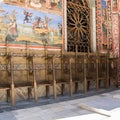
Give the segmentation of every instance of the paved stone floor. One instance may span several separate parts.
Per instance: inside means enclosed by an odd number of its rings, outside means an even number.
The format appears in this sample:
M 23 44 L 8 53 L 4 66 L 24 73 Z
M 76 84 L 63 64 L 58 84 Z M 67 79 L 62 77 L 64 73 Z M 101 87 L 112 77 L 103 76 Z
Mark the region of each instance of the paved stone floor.
M 9 106 L 4 103 L 0 103 L 0 109 L 2 110 L 2 107 L 6 105 L 6 107 L 0 114 L 0 120 L 119 120 L 120 112 L 120 91 L 118 88 L 117 90 L 111 91 L 105 92 L 107 93 L 102 93 L 90 96 L 79 98 L 79 94 L 75 99 L 72 99 L 68 100 L 68 97 L 64 98 L 64 100 L 60 100 L 56 102 L 50 102 L 51 100 L 50 101 L 51 97 L 46 103 L 48 104 L 44 104 L 40 105 L 42 102 L 40 103 L 32 104 L 33 101 L 29 101 L 29 103 L 24 101 L 25 102 L 20 102 L 16 103 L 17 105 L 18 106 L 11 109 L 10 110 Z M 104 110 L 110 115 L 109 117 L 106 115 L 97 113 L 96 111 L 92 111 L 87 109 L 84 109 L 80 107 L 82 104 L 94 108 L 98 110 Z M 27 107 L 27 105 L 29 106 L 31 107 Z M 60 97 L 61 99 L 63 98 L 61 97 Z M 7 109 L 8 106 L 9 109 Z M 19 107 L 22 106 L 21 108 Z

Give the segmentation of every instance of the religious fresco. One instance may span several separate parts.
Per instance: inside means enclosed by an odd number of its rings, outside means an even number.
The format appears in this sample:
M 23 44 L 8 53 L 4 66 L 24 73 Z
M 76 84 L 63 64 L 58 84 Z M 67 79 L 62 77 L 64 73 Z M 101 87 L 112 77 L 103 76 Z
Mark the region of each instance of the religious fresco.
M 112 16 L 111 11 L 111 0 L 108 0 L 106 4 L 107 4 L 107 35 L 108 47 L 109 53 L 111 58 L 113 55 L 113 46 L 112 33 L 112 18 L 111 14 Z
M 100 51 L 102 50 L 102 27 L 101 22 L 102 24 L 102 19 L 101 14 L 102 16 L 101 12 L 102 14 L 101 9 L 101 0 L 96 0 L 96 38 L 97 42 L 96 40 L 97 44 L 97 50 Z
M 114 57 L 118 57 L 119 55 L 119 26 L 118 28 L 119 24 L 119 18 L 118 14 L 113 14 L 112 17 L 112 24 L 113 22 L 112 27 L 113 35 L 112 33 L 113 37 L 113 49 Z
M 5 3 L 8 4 L 18 6 L 29 8 L 38 9 L 36 10 L 44 11 L 44 12 L 48 10 L 49 10 L 49 12 L 60 14 L 61 14 L 62 8 L 62 0 L 0 0 L 0 1 Z
M 97 48 L 99 52 L 106 52 L 108 48 L 107 33 L 107 8 L 106 1 L 104 0 L 96 0 L 96 28 L 97 34 L 96 32 L 97 42 Z
M 102 14 L 102 48 L 105 52 L 108 48 L 108 44 L 107 37 L 107 8 L 106 1 L 105 0 L 101 0 Z
M 119 18 L 118 5 L 118 1 L 120 0 L 112 0 L 112 12 L 111 10 L 112 14 L 112 39 L 113 43 L 112 41 L 113 52 L 113 56 L 115 57 L 119 57 L 119 48 L 120 50 L 119 45 L 119 28 L 120 30 L 119 25 Z
M 107 52 L 109 49 L 109 53 L 110 57 L 118 57 L 119 49 L 119 26 L 118 28 L 119 24 L 118 13 L 117 9 L 118 9 L 116 4 L 117 0 L 102 0 L 98 1 L 96 0 L 96 17 L 97 23 L 96 27 L 97 35 L 96 33 L 97 41 L 97 47 L 99 52 Z
M 118 2 L 118 7 L 120 12 L 120 0 Z
M 7 42 L 9 44 L 19 45 L 20 44 L 25 44 L 26 40 L 30 45 L 37 46 L 42 46 L 45 44 L 49 45 L 47 46 L 57 47 L 61 47 L 63 37 L 62 32 L 63 27 L 62 26 L 63 21 L 62 12 L 62 5 L 61 0 L 53 0 L 55 1 L 44 0 L 38 1 L 40 0 L 30 0 L 32 1 L 26 0 L 0 0 L 0 41 L 1 45 Z
M 118 5 L 117 0 L 112 0 L 112 11 L 118 11 Z

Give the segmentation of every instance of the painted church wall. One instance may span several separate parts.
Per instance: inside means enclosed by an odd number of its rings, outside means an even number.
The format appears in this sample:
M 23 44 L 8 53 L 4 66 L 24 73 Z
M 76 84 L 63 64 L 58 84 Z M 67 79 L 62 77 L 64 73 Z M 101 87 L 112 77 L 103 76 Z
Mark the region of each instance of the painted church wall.
M 45 46 L 47 46 L 47 49 L 57 50 L 61 50 L 62 44 L 64 40 L 64 15 L 63 17 L 64 9 L 64 0 L 53 0 L 55 1 L 47 0 L 30 0 L 32 1 L 26 0 L 0 0 L 0 51 L 1 49 L 0 54 L 2 54 L 2 50 L 6 52 L 6 51 L 11 53 L 26 54 L 28 53 L 27 49 L 29 48 L 29 53 L 34 54 L 36 51 L 40 53 L 45 51 L 44 50 Z M 28 89 L 24 87 L 20 87 L 22 88 L 17 88 L 15 91 L 16 100 L 24 99 L 28 99 L 28 92 L 27 94 Z M 5 101 L 6 99 L 6 90 L 0 89 L 0 101 Z M 38 95 L 41 96 L 45 96 L 45 88 L 45 86 L 38 87 Z M 15 62 L 20 62 L 17 64 L 21 65 L 21 62 L 25 64 L 27 62 L 25 61 L 19 59 L 21 58 L 17 57 L 13 60 L 15 60 Z M 18 79 L 24 77 L 24 73 L 23 75 L 21 71 L 21 74 L 14 76 Z M 52 93 L 52 89 L 50 89 L 50 94 Z M 1 65 L 4 61 L 6 60 L 2 60 Z M 7 76 L 3 75 L 4 79 Z M 3 49 L 7 47 L 9 48 L 7 49 Z M 60 89 L 59 85 L 57 89 Z
M 49 1 L 51 0 L 40 0 L 42 1 L 36 0 L 32 0 L 31 2 L 28 0 L 18 1 L 20 0 L 0 0 L 0 27 L 1 25 L 0 32 L 0 46 L 5 46 L 6 41 L 10 46 L 15 47 L 13 46 L 21 47 L 27 42 L 29 42 L 29 45 L 33 48 L 42 48 L 45 42 L 47 44 L 48 48 L 60 48 L 64 37 L 63 37 L 62 33 L 63 25 L 63 4 L 64 4 L 63 0 Z
M 97 37 L 96 35 L 97 40 L 96 38 L 97 44 L 97 48 L 99 52 L 107 52 L 109 49 L 110 57 L 118 57 L 119 55 L 119 7 L 118 7 L 119 5 L 118 0 L 96 0 L 96 31 Z

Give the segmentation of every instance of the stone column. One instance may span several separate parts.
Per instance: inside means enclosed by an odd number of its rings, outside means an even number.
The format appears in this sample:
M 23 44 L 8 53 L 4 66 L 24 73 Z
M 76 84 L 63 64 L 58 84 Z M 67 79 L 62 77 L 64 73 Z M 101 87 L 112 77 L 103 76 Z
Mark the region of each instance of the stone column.
M 64 4 L 63 13 L 64 17 L 63 20 L 64 24 L 63 22 L 64 28 L 63 32 L 64 31 L 65 32 L 61 34 L 64 34 L 64 46 L 66 51 L 67 49 L 67 2 L 68 1 L 64 0 Z
M 90 45 L 91 49 L 91 52 L 96 52 L 97 51 L 96 48 L 96 13 L 95 4 L 95 0 L 88 0 L 89 5 L 90 9 L 90 35 L 91 33 L 90 37 L 91 35 L 90 41 L 90 43 L 91 47 Z

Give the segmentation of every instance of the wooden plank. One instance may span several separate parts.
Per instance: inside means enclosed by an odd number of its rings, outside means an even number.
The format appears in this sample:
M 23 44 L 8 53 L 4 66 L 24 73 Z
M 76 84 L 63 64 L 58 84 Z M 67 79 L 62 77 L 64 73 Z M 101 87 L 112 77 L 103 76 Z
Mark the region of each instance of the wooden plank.
M 35 80 L 34 83 L 34 98 L 36 103 L 38 100 L 37 88 L 37 84 Z
M 53 85 L 53 89 L 54 97 L 55 101 L 57 96 L 55 95 L 57 94 L 56 91 L 56 81 L 54 79 Z
M 35 102 L 39 101 L 38 100 L 38 95 L 37 88 L 36 75 L 35 66 L 33 61 L 33 76 L 34 88 L 34 94 Z
M 71 61 L 71 57 L 69 61 L 70 63 L 70 77 L 69 90 L 69 95 L 72 96 L 72 83 L 73 85 L 72 78 L 72 74 Z
M 56 88 L 56 84 L 55 71 L 55 65 L 54 61 L 55 62 L 53 57 L 52 61 L 53 71 L 53 90 L 54 98 L 56 101 L 57 93 Z
M 89 106 L 85 104 L 79 104 L 79 107 L 86 110 L 100 114 L 108 117 L 112 117 L 111 116 L 110 112 L 102 109 L 98 109 L 94 107 Z
M 11 96 L 12 102 L 12 106 L 15 106 L 15 91 L 14 84 L 11 84 Z
M 28 87 L 28 99 L 29 101 L 32 97 L 32 88 L 30 87 Z
M 10 93 L 10 89 L 7 89 L 6 92 L 6 99 L 7 97 L 6 101 L 9 102 L 11 98 Z

